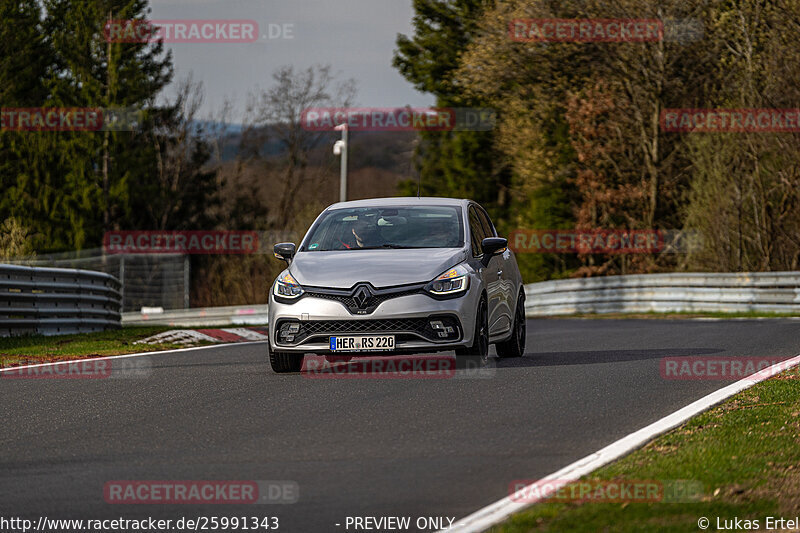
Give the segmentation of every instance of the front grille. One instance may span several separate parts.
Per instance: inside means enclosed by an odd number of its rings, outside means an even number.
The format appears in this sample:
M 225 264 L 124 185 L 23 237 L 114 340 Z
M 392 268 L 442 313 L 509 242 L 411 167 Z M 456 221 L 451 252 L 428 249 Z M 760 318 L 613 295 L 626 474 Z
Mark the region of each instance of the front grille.
M 412 318 L 410 319 L 390 319 L 368 320 L 318 321 L 301 322 L 299 335 L 303 335 L 349 333 L 357 334 L 390 333 L 403 331 L 421 333 L 425 328 L 428 321 L 424 318 Z
M 461 338 L 461 328 L 459 320 L 455 316 L 445 315 L 441 316 L 389 319 L 363 320 L 337 320 L 301 321 L 282 319 L 277 322 L 276 327 L 279 344 L 298 344 L 316 337 L 322 338 L 339 334 L 397 334 L 410 333 L 428 340 L 436 342 L 451 342 Z M 430 320 L 440 320 L 446 325 L 453 326 L 454 334 L 446 339 L 439 338 L 437 331 L 433 330 L 430 325 Z M 292 340 L 284 343 L 281 338 L 281 331 L 290 324 L 299 324 L 299 331 L 293 334 Z M 413 335 L 405 335 L 410 339 Z
M 344 305 L 350 313 L 359 315 L 372 313 L 381 303 L 394 298 L 416 294 L 421 292 L 421 288 L 417 286 L 406 290 L 382 290 L 372 289 L 369 297 L 359 304 L 355 297 L 355 289 L 347 290 L 324 289 L 306 288 L 306 295 L 312 297 L 336 301 Z
M 320 293 L 308 291 L 309 296 L 337 301 L 342 303 L 346 308 L 351 309 L 358 308 L 358 305 L 352 295 L 343 295 Z M 376 307 L 381 303 L 390 299 L 411 294 L 415 294 L 420 291 L 415 290 L 389 294 L 381 294 L 372 296 L 364 307 Z

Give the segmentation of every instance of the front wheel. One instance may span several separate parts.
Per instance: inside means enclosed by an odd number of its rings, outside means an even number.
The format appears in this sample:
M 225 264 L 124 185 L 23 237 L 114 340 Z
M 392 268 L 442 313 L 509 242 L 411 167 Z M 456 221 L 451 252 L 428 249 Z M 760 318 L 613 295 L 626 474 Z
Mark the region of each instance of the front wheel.
M 489 345 L 488 312 L 486 300 L 482 297 L 478 306 L 476 317 L 475 331 L 472 345 L 468 347 L 456 349 L 456 356 L 471 356 L 477 358 L 480 363 L 484 364 L 488 361 Z
M 298 354 L 282 352 L 276 352 L 269 348 L 269 358 L 272 369 L 275 373 L 295 373 L 301 371 L 304 358 L 304 354 Z
M 499 358 L 509 358 L 520 357 L 524 355 L 526 340 L 526 324 L 524 291 L 519 296 L 515 312 L 512 336 L 507 341 L 501 342 L 496 344 L 497 354 Z

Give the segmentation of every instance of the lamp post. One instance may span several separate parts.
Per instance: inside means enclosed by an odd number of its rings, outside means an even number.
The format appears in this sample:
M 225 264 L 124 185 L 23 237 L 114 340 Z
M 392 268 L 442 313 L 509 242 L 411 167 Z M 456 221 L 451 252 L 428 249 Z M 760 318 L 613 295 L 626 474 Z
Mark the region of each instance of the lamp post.
M 341 157 L 340 176 L 340 201 L 343 202 L 347 200 L 347 183 L 348 161 L 348 126 L 346 123 L 335 127 L 335 130 L 342 132 L 342 139 L 336 141 L 333 147 L 333 154 Z

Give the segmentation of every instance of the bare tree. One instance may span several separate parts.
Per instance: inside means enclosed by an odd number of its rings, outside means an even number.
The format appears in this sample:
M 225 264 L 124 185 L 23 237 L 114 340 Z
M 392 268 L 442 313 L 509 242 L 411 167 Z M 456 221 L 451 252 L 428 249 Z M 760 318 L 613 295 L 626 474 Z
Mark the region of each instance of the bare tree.
M 157 172 L 152 185 L 155 195 L 145 206 L 152 224 L 158 229 L 177 229 L 202 227 L 210 224 L 209 213 L 218 200 L 217 195 L 216 170 L 211 162 L 211 149 L 208 144 L 205 124 L 197 119 L 204 97 L 202 82 L 196 82 L 190 75 L 179 83 L 175 100 L 166 107 L 166 112 L 157 119 L 157 126 L 152 136 Z
M 304 110 L 314 107 L 346 107 L 352 105 L 356 92 L 354 79 L 338 81 L 329 66 L 319 66 L 298 70 L 291 66 L 283 66 L 273 73 L 274 86 L 248 97 L 247 118 L 244 129 L 242 155 L 246 158 L 264 160 L 265 164 L 280 171 L 281 181 L 277 202 L 277 210 L 272 223 L 281 229 L 286 226 L 299 199 L 298 194 L 306 187 L 313 187 L 323 174 L 318 166 L 313 171 L 309 169 L 309 156 L 311 151 L 326 136 L 326 132 L 308 131 L 302 127 L 301 118 Z M 261 148 L 270 137 L 278 141 L 284 154 L 277 159 L 265 159 L 261 153 Z

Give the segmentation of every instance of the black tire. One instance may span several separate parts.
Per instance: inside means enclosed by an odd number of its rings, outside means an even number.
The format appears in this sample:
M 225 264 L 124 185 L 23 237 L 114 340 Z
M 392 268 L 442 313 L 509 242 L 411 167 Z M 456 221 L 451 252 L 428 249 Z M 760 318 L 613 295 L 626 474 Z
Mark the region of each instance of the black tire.
M 475 332 L 472 345 L 468 347 L 456 349 L 456 353 L 457 357 L 471 357 L 476 359 L 479 363 L 484 364 L 488 363 L 489 345 L 488 314 L 487 304 L 484 296 L 482 297 L 478 305 Z
M 517 302 L 512 330 L 512 336 L 506 341 L 495 344 L 498 358 L 512 358 L 524 356 L 526 337 L 525 297 L 522 291 Z
M 272 369 L 275 373 L 294 373 L 299 372 L 302 368 L 304 358 L 304 354 L 298 354 L 282 352 L 276 352 L 269 348 L 269 358 Z

